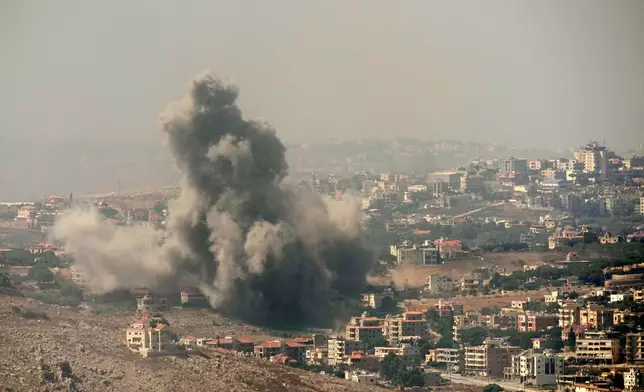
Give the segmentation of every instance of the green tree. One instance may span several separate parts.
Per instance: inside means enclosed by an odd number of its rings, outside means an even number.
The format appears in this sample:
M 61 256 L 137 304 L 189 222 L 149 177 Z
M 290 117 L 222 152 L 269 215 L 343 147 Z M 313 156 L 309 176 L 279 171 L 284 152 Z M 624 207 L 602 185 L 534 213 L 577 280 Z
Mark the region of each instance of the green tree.
M 497 384 L 488 384 L 487 386 L 483 387 L 482 391 L 485 392 L 501 392 L 505 390 L 500 386 Z
M 153 209 L 157 214 L 162 215 L 164 210 L 166 209 L 166 205 L 163 201 L 159 201 L 154 204 Z
M 568 332 L 567 337 L 566 345 L 571 349 L 574 350 L 576 347 L 576 335 L 574 331 L 572 330 Z
M 54 275 L 49 269 L 49 268 L 43 265 L 36 265 L 29 271 L 28 276 L 29 278 L 37 281 L 41 283 L 49 283 L 54 281 Z
M 118 215 L 118 211 L 116 209 L 109 207 L 103 207 L 99 209 L 99 212 L 107 219 L 113 218 L 117 216 Z
M 472 328 L 468 328 L 461 330 L 461 343 L 467 345 L 474 346 L 481 345 L 484 341 L 487 336 L 487 329 L 482 327 L 474 327 Z

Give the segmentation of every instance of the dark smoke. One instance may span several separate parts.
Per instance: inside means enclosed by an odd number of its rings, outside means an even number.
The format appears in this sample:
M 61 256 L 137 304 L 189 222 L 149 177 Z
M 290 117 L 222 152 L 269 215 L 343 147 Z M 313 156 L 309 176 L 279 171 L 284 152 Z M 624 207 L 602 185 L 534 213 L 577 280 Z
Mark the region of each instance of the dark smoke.
M 335 312 L 346 298 L 356 296 L 364 286 L 371 258 L 361 243 L 362 217 L 357 200 L 349 198 L 339 202 L 314 195 L 298 193 L 282 184 L 288 170 L 285 158 L 285 147 L 267 124 L 245 120 L 235 102 L 238 96 L 237 89 L 207 75 L 193 80 L 191 92 L 181 101 L 172 105 L 162 116 L 162 127 L 177 168 L 182 175 L 182 191 L 178 199 L 171 202 L 165 232 L 141 228 L 108 226 L 95 210 L 73 211 L 58 222 L 53 232 L 89 276 L 96 289 L 104 291 L 163 283 L 177 286 L 186 282 L 193 282 L 208 295 L 213 306 L 220 311 L 253 323 L 328 326 L 334 322 Z

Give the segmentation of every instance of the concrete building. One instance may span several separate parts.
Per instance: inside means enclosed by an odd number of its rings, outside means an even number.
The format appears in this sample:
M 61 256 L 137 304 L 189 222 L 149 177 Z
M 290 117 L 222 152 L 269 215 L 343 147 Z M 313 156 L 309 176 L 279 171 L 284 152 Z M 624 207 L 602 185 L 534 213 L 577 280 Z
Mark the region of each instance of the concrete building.
M 375 347 L 375 356 L 382 360 L 390 353 L 402 358 L 419 359 L 422 357 L 421 352 L 421 347 L 415 347 L 410 344 L 404 343 L 394 347 Z
M 167 322 L 162 317 L 152 317 L 148 314 L 134 322 L 126 330 L 126 343 L 129 349 L 140 354 L 145 357 L 176 354 L 180 352 L 178 343 L 173 340 L 173 334 Z
M 521 332 L 536 331 L 541 331 L 557 325 L 558 321 L 558 315 L 540 314 L 523 313 L 518 315 L 518 321 L 517 330 Z
M 469 278 L 462 277 L 459 286 L 462 293 L 469 293 L 473 291 L 477 291 L 481 286 L 481 282 L 477 279 Z
M 342 363 L 345 356 L 357 351 L 364 350 L 364 344 L 359 341 L 346 339 L 345 337 L 337 336 L 329 337 L 328 344 L 328 364 L 332 366 L 340 365 Z
M 439 249 L 436 247 L 411 245 L 413 246 L 393 245 L 390 248 L 390 253 L 396 257 L 397 264 L 404 265 L 434 265 L 440 263 L 440 256 Z
M 535 386 L 553 385 L 557 385 L 557 376 L 563 375 L 563 362 L 562 358 L 556 356 L 551 353 L 545 352 L 537 352 L 533 350 L 526 350 L 517 355 L 512 356 L 512 363 L 510 369 L 505 373 L 506 378 L 510 378 L 518 381 L 522 383 L 529 383 Z
M 607 326 L 612 325 L 613 317 L 613 311 L 604 307 L 600 305 L 588 305 L 587 307 L 580 310 L 580 324 L 588 328 L 597 329 L 601 329 Z
M 464 352 L 462 349 L 452 348 L 440 348 L 432 350 L 436 362 L 445 364 L 453 369 L 455 367 L 459 369 L 463 369 L 464 363 Z
M 503 378 L 505 368 L 511 366 L 511 356 L 519 353 L 521 348 L 515 347 L 502 347 L 497 343 L 488 341 L 479 346 L 467 346 L 464 350 L 464 374 L 483 377 Z
M 580 325 L 580 317 L 581 307 L 578 303 L 574 302 L 564 302 L 561 307 L 559 311 L 559 326 L 563 328 L 572 325 Z
M 576 341 L 575 357 L 597 363 L 615 364 L 620 362 L 621 350 L 619 339 L 611 338 L 584 337 Z
M 296 342 L 275 340 L 273 341 L 267 341 L 261 344 L 254 346 L 254 351 L 255 355 L 261 358 L 270 359 L 281 354 L 299 363 L 306 363 L 306 346 Z
M 501 171 L 507 173 L 515 173 L 520 175 L 527 173 L 528 167 L 528 163 L 526 159 L 510 157 L 502 160 L 501 165 Z
M 455 171 L 437 171 L 429 174 L 428 179 L 428 183 L 436 185 L 437 182 L 441 182 L 442 192 L 438 194 L 441 195 L 447 191 L 448 189 L 453 190 L 460 190 L 460 179 L 462 175 Z M 436 196 L 436 189 L 434 189 L 434 193 Z
M 155 312 L 165 310 L 169 308 L 169 303 L 166 297 L 158 297 L 152 294 L 146 294 L 141 297 L 137 298 L 137 311 L 145 313 L 146 312 Z
M 387 290 L 381 293 L 366 293 L 362 294 L 361 298 L 363 306 L 375 309 L 380 308 L 382 301 L 386 298 L 393 299 L 393 294 L 391 290 Z
M 432 274 L 428 276 L 424 290 L 432 294 L 447 293 L 451 293 L 453 289 L 453 283 L 452 278 L 444 275 Z
M 636 333 L 630 333 L 626 334 L 625 353 L 625 360 L 630 363 L 644 363 L 644 332 L 640 332 Z
M 412 311 L 403 313 L 402 317 L 394 318 L 389 316 L 384 319 L 384 326 L 383 330 L 386 340 L 392 345 L 397 345 L 400 341 L 417 338 L 428 339 L 429 337 L 429 328 L 427 320 L 423 312 L 410 312 Z
M 316 348 L 310 348 L 306 349 L 306 363 L 309 365 L 328 365 L 328 348 L 324 347 L 320 347 Z
M 584 171 L 591 173 L 600 173 L 600 179 L 605 180 L 608 174 L 608 151 L 605 146 L 601 146 L 596 142 L 591 142 L 576 151 L 574 155 L 576 160 L 583 165 Z
M 370 385 L 376 385 L 379 379 L 379 374 L 375 373 L 363 371 L 353 371 L 345 370 L 345 379 L 359 384 Z
M 384 330 L 383 319 L 379 319 L 375 317 L 368 317 L 365 313 L 360 317 L 352 317 L 345 329 L 346 338 L 350 340 L 355 340 L 370 344 L 381 340 L 384 335 Z
M 643 376 L 640 370 L 634 368 L 630 368 L 626 373 L 625 371 L 623 375 L 624 385 L 624 391 L 632 392 L 641 390 L 642 385 L 642 381 Z

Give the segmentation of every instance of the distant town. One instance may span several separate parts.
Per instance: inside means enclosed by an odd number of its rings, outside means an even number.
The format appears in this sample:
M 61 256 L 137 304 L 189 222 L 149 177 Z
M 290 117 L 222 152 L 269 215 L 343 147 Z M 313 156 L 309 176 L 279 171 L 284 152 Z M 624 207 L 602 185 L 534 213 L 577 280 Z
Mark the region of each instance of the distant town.
M 270 339 L 239 335 L 219 336 L 190 330 L 176 331 L 164 315 L 211 308 L 207 297 L 196 288 L 187 286 L 176 292 L 161 292 L 144 287 L 112 295 L 132 314 L 131 324 L 122 326 L 122 351 L 145 357 L 229 354 L 252 357 L 370 385 L 446 388 L 453 383 L 479 386 L 488 391 L 513 390 L 520 391 L 555 390 L 574 392 L 644 390 L 644 155 L 621 156 L 592 140 L 565 157 L 495 156 L 491 150 L 451 168 L 438 169 L 436 153 L 429 163 L 409 158 L 409 170 L 369 171 L 384 164 L 366 154 L 338 157 L 336 167 L 313 167 L 315 155 L 296 150 L 290 158 L 298 163 L 289 181 L 296 190 L 321 194 L 336 199 L 359 197 L 365 216 L 364 240 L 375 256 L 367 290 L 357 299 L 348 322 L 333 330 L 308 330 L 273 333 Z M 163 229 L 168 215 L 167 203 L 178 195 L 175 188 L 146 192 L 117 192 L 96 196 L 52 195 L 36 202 L 0 203 L 0 283 L 8 290 L 17 290 L 28 298 L 92 313 L 105 304 L 107 294 L 93 293 L 86 272 L 77 267 L 61 245 L 47 239 L 58 217 L 73 206 L 94 205 L 108 224 Z M 410 157 L 423 155 L 408 145 Z M 443 144 L 439 154 L 453 155 Z

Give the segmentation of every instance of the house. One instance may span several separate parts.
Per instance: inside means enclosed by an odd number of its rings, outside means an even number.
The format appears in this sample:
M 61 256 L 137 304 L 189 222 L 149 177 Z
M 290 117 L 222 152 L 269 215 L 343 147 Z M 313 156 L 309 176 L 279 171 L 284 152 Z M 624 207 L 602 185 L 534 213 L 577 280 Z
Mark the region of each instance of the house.
M 468 252 L 463 251 L 462 246 L 462 242 L 459 240 L 447 240 L 441 239 L 433 242 L 433 245 L 438 249 L 439 255 L 441 260 L 448 260 L 461 258 L 467 254 Z
M 132 323 L 126 330 L 126 343 L 128 347 L 132 352 L 136 352 L 145 357 L 164 355 L 175 355 L 181 353 L 179 346 L 174 340 L 172 331 L 166 320 L 160 317 L 156 317 L 146 314 L 141 318 Z
M 193 287 L 189 287 L 183 289 L 180 294 L 181 306 L 184 307 L 209 307 L 209 302 L 206 296 L 197 289 Z
M 157 297 L 151 294 L 145 294 L 144 296 L 137 298 L 137 311 L 142 312 L 156 312 L 161 310 L 165 310 L 169 308 L 169 304 L 167 298 L 161 297 Z
M 448 276 L 435 274 L 430 274 L 426 281 L 425 290 L 432 294 L 447 293 L 451 293 L 453 287 L 453 283 L 452 279 Z
M 306 364 L 311 365 L 319 365 L 324 366 L 328 365 L 328 348 L 324 347 L 319 347 L 315 348 L 310 348 L 306 350 Z
M 376 373 L 367 372 L 365 371 L 345 370 L 345 379 L 356 383 L 370 385 L 376 385 L 379 379 L 379 375 Z
M 277 340 L 272 341 L 267 341 L 259 345 L 254 346 L 254 351 L 255 355 L 261 358 L 271 359 L 271 358 L 281 354 L 299 363 L 306 363 L 306 347 L 300 343 Z
M 367 355 L 361 351 L 356 351 L 355 353 L 349 354 L 344 357 L 343 364 L 346 365 L 352 369 L 358 369 L 366 371 L 375 372 L 380 371 L 380 358 L 373 355 Z
M 249 338 L 241 337 L 228 336 L 221 338 L 207 339 L 199 345 L 212 349 L 221 349 L 235 352 L 252 353 L 254 352 L 254 340 Z

